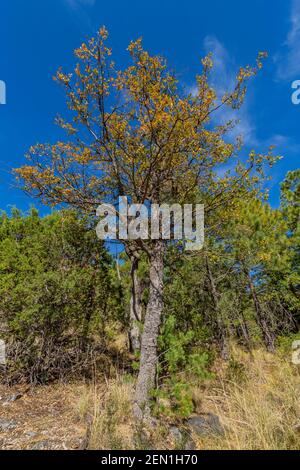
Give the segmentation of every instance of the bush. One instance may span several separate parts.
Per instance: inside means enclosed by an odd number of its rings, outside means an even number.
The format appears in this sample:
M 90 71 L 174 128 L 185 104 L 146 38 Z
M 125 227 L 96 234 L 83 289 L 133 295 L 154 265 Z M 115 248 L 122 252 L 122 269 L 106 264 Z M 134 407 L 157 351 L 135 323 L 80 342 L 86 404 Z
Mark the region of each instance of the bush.
M 165 321 L 161 334 L 159 338 L 160 358 L 158 368 L 159 386 L 154 394 L 157 399 L 157 413 L 177 418 L 187 418 L 194 410 L 193 397 L 190 385 L 193 381 L 201 381 L 212 376 L 209 370 L 211 363 L 212 356 L 207 352 L 195 347 L 195 331 L 191 330 L 187 332 L 180 331 L 177 325 L 176 318 L 171 314 Z
M 1 337 L 6 341 L 7 351 L 6 380 L 10 382 L 26 380 L 26 381 L 43 383 L 72 374 L 89 371 L 97 353 L 105 350 L 107 341 L 105 330 L 107 321 L 111 314 L 119 294 L 118 289 L 114 282 L 110 266 L 111 260 L 102 243 L 97 238 L 88 219 L 79 217 L 75 212 L 64 211 L 40 218 L 36 210 L 32 210 L 28 216 L 23 216 L 15 209 L 11 218 L 4 213 L 0 219 L 0 313 Z

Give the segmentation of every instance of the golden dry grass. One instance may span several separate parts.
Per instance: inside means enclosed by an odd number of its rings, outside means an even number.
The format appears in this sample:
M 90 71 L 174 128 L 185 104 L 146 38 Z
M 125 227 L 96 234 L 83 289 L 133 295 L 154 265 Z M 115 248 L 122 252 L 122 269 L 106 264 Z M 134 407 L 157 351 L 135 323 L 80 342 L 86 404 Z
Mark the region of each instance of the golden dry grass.
M 173 424 L 166 418 L 161 418 L 161 424 L 149 429 L 140 429 L 136 427 L 132 414 L 131 406 L 134 389 L 134 382 L 132 376 L 115 371 L 106 378 L 96 378 L 93 384 L 77 383 L 64 385 L 60 384 L 32 388 L 22 392 L 22 398 L 6 406 L 2 405 L 6 397 L 17 391 L 2 387 L 0 391 L 1 418 L 5 420 L 13 420 L 18 423 L 14 429 L 7 432 L 0 432 L 0 449 L 29 449 L 41 441 L 47 441 L 50 449 L 76 449 L 84 447 L 90 449 L 175 449 L 178 445 L 168 433 L 168 425 Z M 215 379 L 192 386 L 195 413 L 213 413 L 218 415 L 226 433 L 222 436 L 192 437 L 198 449 L 251 450 L 261 450 L 300 449 L 300 368 L 278 354 L 272 355 L 262 350 L 255 351 L 251 355 L 233 347 L 233 359 L 229 365 L 217 360 L 214 367 Z M 176 425 L 185 427 L 178 419 Z
M 122 378 L 117 378 L 106 384 L 106 386 L 99 389 L 94 388 L 93 411 L 93 417 L 90 429 L 89 443 L 88 448 L 93 450 L 98 449 L 108 449 L 112 450 L 121 449 L 133 449 L 132 434 L 131 405 L 131 399 L 133 395 L 133 384 L 127 382 Z
M 196 412 L 212 412 L 219 416 L 225 430 L 224 436 L 210 436 L 199 438 L 192 436 L 198 449 L 255 450 L 300 449 L 300 436 L 299 432 L 300 416 L 300 369 L 278 355 L 272 355 L 260 350 L 250 355 L 236 349 L 232 351 L 234 359 L 228 366 L 221 362 L 216 368 L 214 380 L 193 388 L 193 393 Z M 176 445 L 168 435 L 164 423 L 152 430 L 142 430 L 147 442 L 141 443 L 136 441 L 136 430 L 131 414 L 131 402 L 134 386 L 127 376 L 120 377 L 91 392 L 86 393 L 92 398 L 93 417 L 91 421 L 89 449 L 132 449 L 150 446 L 156 449 L 173 449 Z M 85 406 L 81 401 L 80 408 L 85 410 Z
M 79 415 L 74 410 L 74 402 L 78 403 L 85 390 L 85 386 L 79 383 L 67 384 L 58 383 L 47 386 L 25 387 L 17 387 L 11 388 L 4 386 L 0 386 L 0 420 L 14 423 L 13 428 L 6 431 L 0 430 L 0 450 L 29 450 L 34 448 L 39 445 L 45 449 L 56 450 L 63 449 L 74 450 L 80 448 L 86 432 L 86 425 Z M 21 398 L 6 404 L 5 400 L 17 393 L 20 393 Z
M 276 355 L 272 355 L 262 351 L 255 351 L 251 356 L 235 349 L 234 354 L 236 364 L 242 365 L 234 371 L 237 375 L 228 373 L 230 369 L 223 369 L 213 387 L 207 389 L 201 406 L 219 416 L 225 429 L 225 436 L 218 438 L 208 438 L 196 441 L 199 449 L 249 450 L 263 450 L 300 449 L 300 436 L 299 432 L 300 416 L 300 372 L 299 367 L 292 365 L 288 360 Z

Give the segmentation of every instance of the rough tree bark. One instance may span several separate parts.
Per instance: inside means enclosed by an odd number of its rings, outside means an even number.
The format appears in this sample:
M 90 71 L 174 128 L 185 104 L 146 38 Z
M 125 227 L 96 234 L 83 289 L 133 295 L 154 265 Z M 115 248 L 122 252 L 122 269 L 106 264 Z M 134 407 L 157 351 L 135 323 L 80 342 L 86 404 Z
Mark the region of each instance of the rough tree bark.
M 154 388 L 156 375 L 157 363 L 157 342 L 163 307 L 163 279 L 164 257 L 164 241 L 158 240 L 155 244 L 152 251 L 150 259 L 150 269 L 149 273 L 150 281 L 150 286 L 149 299 L 146 312 L 142 337 L 141 348 L 140 368 L 136 386 L 134 412 L 137 418 L 141 420 L 150 417 L 149 400 L 150 391 Z
M 139 324 L 142 320 L 142 307 L 141 298 L 142 292 L 141 283 L 138 277 L 137 270 L 138 270 L 139 260 L 137 257 L 132 255 L 130 258 L 131 264 L 131 287 L 130 310 L 130 320 L 129 339 L 130 351 L 133 353 L 140 351 L 141 346 L 140 335 L 141 337 L 140 331 Z

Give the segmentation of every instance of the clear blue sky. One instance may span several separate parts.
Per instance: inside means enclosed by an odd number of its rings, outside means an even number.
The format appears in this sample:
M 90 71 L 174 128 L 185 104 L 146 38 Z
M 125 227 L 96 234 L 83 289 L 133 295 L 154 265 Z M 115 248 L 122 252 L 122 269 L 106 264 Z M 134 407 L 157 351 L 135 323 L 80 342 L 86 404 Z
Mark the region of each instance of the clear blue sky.
M 0 79 L 7 83 L 7 105 L 0 105 L 0 171 L 1 209 L 7 209 L 13 204 L 26 211 L 33 201 L 14 186 L 14 181 L 10 174 L 12 168 L 24 163 L 24 154 L 29 146 L 37 142 L 54 142 L 59 134 L 53 121 L 57 113 L 63 114 L 65 109 L 63 90 L 53 82 L 52 78 L 60 64 L 67 71 L 71 69 L 75 61 L 72 51 L 103 24 L 108 28 L 116 62 L 121 66 L 126 64 L 127 58 L 126 48 L 130 40 L 143 36 L 145 47 L 152 52 L 164 55 L 187 87 L 193 88 L 195 75 L 199 70 L 200 59 L 208 50 L 215 54 L 216 70 L 213 79 L 217 88 L 221 90 L 231 83 L 238 66 L 253 62 L 258 51 L 265 50 L 269 52 L 269 58 L 262 73 L 251 85 L 246 105 L 240 115 L 241 122 L 237 130 L 243 133 L 247 149 L 253 148 L 264 152 L 273 142 L 284 158 L 272 171 L 271 201 L 274 206 L 278 204 L 279 184 L 287 171 L 299 167 L 300 143 L 300 106 L 291 105 L 291 82 L 300 78 L 300 0 L 153 0 L 149 1 L 123 0 L 2 0 L 0 7 Z

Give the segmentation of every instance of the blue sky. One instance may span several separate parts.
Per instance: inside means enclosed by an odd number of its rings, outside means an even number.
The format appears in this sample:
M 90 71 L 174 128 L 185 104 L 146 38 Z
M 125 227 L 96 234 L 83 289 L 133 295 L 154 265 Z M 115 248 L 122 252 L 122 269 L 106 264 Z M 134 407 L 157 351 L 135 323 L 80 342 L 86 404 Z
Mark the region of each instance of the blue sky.
M 63 115 L 65 108 L 63 90 L 55 84 L 52 78 L 60 64 L 67 72 L 76 63 L 72 51 L 103 24 L 108 28 L 115 61 L 121 67 L 127 64 L 128 57 L 126 48 L 130 40 L 142 36 L 146 48 L 152 52 L 164 55 L 188 88 L 194 88 L 194 75 L 200 71 L 200 59 L 208 51 L 213 52 L 216 66 L 213 80 L 216 87 L 221 91 L 232 82 L 238 66 L 254 62 L 258 51 L 267 50 L 270 55 L 263 70 L 251 85 L 245 106 L 240 113 L 238 131 L 244 135 L 246 151 L 253 148 L 258 151 L 265 151 L 271 143 L 277 145 L 277 152 L 285 157 L 272 171 L 270 199 L 273 206 L 278 204 L 279 184 L 286 172 L 299 167 L 300 143 L 300 107 L 291 103 L 291 83 L 300 78 L 300 0 L 184 0 L 120 1 L 78 0 L 2 0 L 0 8 L 0 80 L 5 81 L 7 89 L 7 105 L 0 105 L 0 208 L 7 209 L 14 204 L 25 211 L 34 202 L 16 187 L 10 170 L 24 163 L 24 154 L 29 146 L 37 142 L 55 142 L 59 132 L 53 122 L 57 112 Z M 228 110 L 226 117 L 231 117 Z

